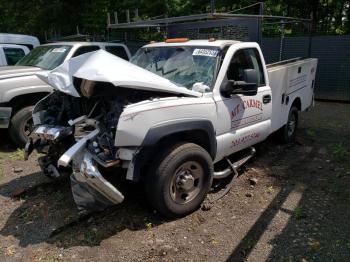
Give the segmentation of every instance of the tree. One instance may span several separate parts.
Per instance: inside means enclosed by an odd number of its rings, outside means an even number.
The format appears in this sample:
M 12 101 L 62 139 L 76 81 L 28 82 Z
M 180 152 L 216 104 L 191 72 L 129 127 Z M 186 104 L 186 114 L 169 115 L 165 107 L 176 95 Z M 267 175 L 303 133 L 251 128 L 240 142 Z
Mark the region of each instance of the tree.
M 58 35 L 64 36 L 75 33 L 76 26 L 79 26 L 81 32 L 93 35 L 102 35 L 106 33 L 106 25 L 107 13 L 117 11 L 120 23 L 126 21 L 125 13 L 129 8 L 131 19 L 136 19 L 134 15 L 134 11 L 137 7 L 141 19 L 145 19 L 157 16 L 174 16 L 196 14 L 210 11 L 210 0 L 105 0 L 14 0 L 10 1 L 6 0 L 0 0 L 0 32 L 33 34 L 39 36 L 41 40 L 45 40 L 45 35 L 53 36 Z M 264 1 L 264 14 L 277 15 L 283 15 L 307 18 L 313 17 L 314 30 L 322 32 L 340 34 L 350 33 L 350 22 L 349 0 L 297 0 L 293 1 L 285 0 L 268 0 Z M 216 10 L 219 12 L 225 12 L 235 10 L 256 3 L 251 0 L 216 0 Z M 252 13 L 257 14 L 259 10 L 259 6 L 257 5 L 241 11 L 245 13 Z

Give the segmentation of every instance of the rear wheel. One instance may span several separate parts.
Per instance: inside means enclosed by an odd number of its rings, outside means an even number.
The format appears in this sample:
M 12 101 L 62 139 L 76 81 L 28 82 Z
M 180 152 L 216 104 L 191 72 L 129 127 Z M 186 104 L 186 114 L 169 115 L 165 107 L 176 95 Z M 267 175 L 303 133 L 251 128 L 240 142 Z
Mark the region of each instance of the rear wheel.
M 205 198 L 210 188 L 212 181 L 213 167 L 212 160 L 208 152 L 198 145 L 191 143 L 180 143 L 161 153 L 155 160 L 147 175 L 146 184 L 146 194 L 151 205 L 160 213 L 168 217 L 181 217 L 193 212 L 198 208 Z
M 34 106 L 28 106 L 19 110 L 12 116 L 9 128 L 9 134 L 12 140 L 16 145 L 20 147 L 24 147 L 25 143 L 27 142 L 28 138 L 31 133 L 33 129 L 32 110 L 33 112 Z
M 298 111 L 297 107 L 293 106 L 292 106 L 289 113 L 288 118 L 286 125 L 281 128 L 280 133 L 280 138 L 283 143 L 289 143 L 294 142 L 296 134 L 298 122 Z

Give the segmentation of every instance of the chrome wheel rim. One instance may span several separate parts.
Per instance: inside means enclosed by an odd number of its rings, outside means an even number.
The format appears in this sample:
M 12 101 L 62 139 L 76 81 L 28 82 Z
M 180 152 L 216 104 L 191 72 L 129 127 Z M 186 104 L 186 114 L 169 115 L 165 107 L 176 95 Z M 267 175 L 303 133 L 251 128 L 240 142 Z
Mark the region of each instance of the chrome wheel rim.
M 193 200 L 200 192 L 202 188 L 204 173 L 203 169 L 199 163 L 195 161 L 187 161 L 179 166 L 175 172 L 172 180 L 170 186 L 170 193 L 172 200 L 178 204 L 185 204 Z

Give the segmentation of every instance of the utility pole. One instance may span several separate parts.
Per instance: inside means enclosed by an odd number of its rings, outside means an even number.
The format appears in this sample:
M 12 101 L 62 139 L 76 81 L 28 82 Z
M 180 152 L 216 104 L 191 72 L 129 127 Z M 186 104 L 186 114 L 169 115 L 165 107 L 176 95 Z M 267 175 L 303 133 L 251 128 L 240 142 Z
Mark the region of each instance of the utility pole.
M 258 42 L 261 46 L 262 42 L 262 38 L 263 24 L 263 19 L 264 18 L 260 17 L 258 19 Z M 259 7 L 259 15 L 262 16 L 264 15 L 264 3 L 262 2 L 260 2 Z
M 165 8 L 165 18 L 168 18 L 169 16 L 169 4 L 168 0 L 164 0 Z M 164 38 L 166 39 L 168 36 L 168 23 L 166 23 L 165 26 Z
M 165 8 L 165 17 L 168 17 L 169 15 L 169 4 L 168 0 L 164 0 Z
M 211 13 L 215 13 L 216 12 L 215 7 L 215 0 L 211 0 L 210 6 L 211 10 Z
M 280 41 L 280 48 L 279 57 L 279 61 L 281 61 L 283 57 L 284 42 L 285 32 L 285 21 L 282 19 L 280 23 L 281 23 L 280 28 L 280 34 L 281 32 Z M 285 16 L 285 14 L 283 11 L 283 16 Z
M 128 8 L 126 11 L 126 19 L 127 23 L 130 23 L 130 13 Z

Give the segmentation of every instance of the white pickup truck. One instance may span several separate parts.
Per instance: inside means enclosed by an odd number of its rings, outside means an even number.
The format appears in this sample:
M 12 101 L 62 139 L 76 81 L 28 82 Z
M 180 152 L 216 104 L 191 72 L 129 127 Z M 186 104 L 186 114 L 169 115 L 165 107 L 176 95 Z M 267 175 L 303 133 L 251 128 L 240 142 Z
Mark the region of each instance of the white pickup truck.
M 229 156 L 262 141 L 273 132 L 278 131 L 285 142 L 290 142 L 294 139 L 298 120 L 298 112 L 308 109 L 313 103 L 313 93 L 317 59 L 295 59 L 266 66 L 262 52 L 257 43 L 215 39 L 205 40 L 170 39 L 160 43 L 152 43 L 141 48 L 131 59 L 131 63 L 109 54 L 101 50 L 71 59 L 49 73 L 39 76 L 54 87 L 56 91 L 38 103 L 33 112 L 33 119 L 36 127 L 26 147 L 27 156 L 35 149 L 45 154 L 39 161 L 45 173 L 57 178 L 67 171 L 71 176 L 73 197 L 79 208 L 98 209 L 122 202 L 124 198 L 123 194 L 103 176 L 106 169 L 112 170 L 114 176 L 125 176 L 127 180 L 143 182 L 150 204 L 165 216 L 178 217 L 191 213 L 201 204 L 210 188 L 213 180 L 225 177 L 235 173 L 237 168 L 247 156 L 233 163 Z M 113 171 L 117 167 L 124 169 L 125 173 Z
M 3 66 L 9 66 L 14 65 L 22 58 L 30 52 L 29 48 L 25 46 L 12 44 L 0 44 L 0 67 Z
M 10 66 L 15 64 L 31 50 L 36 47 L 40 44 L 38 38 L 30 35 L 14 34 L 0 33 L 0 67 L 10 65 Z

